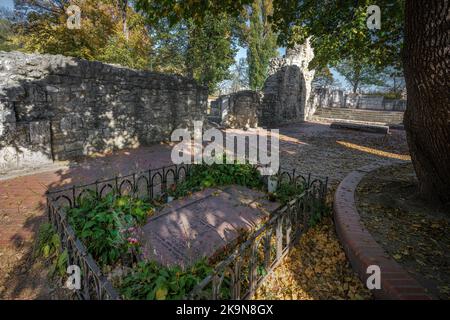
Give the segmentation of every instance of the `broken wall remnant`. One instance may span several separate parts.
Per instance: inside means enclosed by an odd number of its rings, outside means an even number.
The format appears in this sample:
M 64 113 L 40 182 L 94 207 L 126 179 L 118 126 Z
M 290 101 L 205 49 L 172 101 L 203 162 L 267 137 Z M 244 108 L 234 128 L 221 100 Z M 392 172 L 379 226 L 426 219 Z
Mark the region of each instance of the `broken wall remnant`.
M 347 93 L 342 90 L 323 88 L 318 87 L 313 90 L 310 101 L 310 110 L 321 108 L 335 108 L 358 109 L 388 111 L 397 111 L 404 112 L 406 109 L 406 99 L 393 99 L 387 98 L 381 95 L 371 95 L 355 93 Z
M 249 90 L 239 91 L 239 92 L 219 97 L 216 101 L 214 108 L 219 110 L 222 121 L 222 125 L 229 128 L 235 128 L 239 129 L 248 128 L 254 128 L 258 127 L 258 116 L 261 100 L 260 93 Z
M 312 85 L 311 85 L 315 72 L 314 70 L 309 70 L 309 64 L 314 57 L 313 49 L 310 47 L 309 39 L 302 45 L 298 45 L 291 49 L 287 49 L 285 57 L 272 59 L 269 68 L 269 75 L 264 85 L 263 92 L 263 99 L 261 107 L 261 125 L 268 126 L 291 122 L 304 121 L 315 112 L 309 108 L 314 105 L 308 103 L 310 97 Z

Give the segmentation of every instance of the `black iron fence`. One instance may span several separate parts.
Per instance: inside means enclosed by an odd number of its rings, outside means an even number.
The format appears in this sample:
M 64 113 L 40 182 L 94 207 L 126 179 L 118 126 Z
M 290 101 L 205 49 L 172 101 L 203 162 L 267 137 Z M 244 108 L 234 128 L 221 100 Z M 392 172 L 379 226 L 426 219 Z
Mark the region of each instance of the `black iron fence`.
M 191 293 L 188 298 L 197 299 L 219 299 L 223 298 L 240 299 L 247 299 L 252 297 L 258 287 L 270 273 L 282 260 L 294 242 L 302 232 L 308 228 L 308 222 L 311 216 L 324 208 L 327 185 L 327 179 L 306 174 L 297 171 L 280 168 L 277 176 L 278 183 L 301 184 L 303 191 L 274 213 L 268 222 L 255 232 L 229 256 L 215 267 L 214 272 L 202 281 Z M 185 180 L 189 175 L 192 165 L 181 164 L 164 167 L 98 181 L 88 184 L 75 186 L 47 192 L 47 205 L 49 219 L 60 237 L 63 249 L 67 250 L 68 256 L 68 265 L 76 265 L 80 267 L 81 273 L 81 289 L 76 291 L 77 295 L 80 299 L 120 299 L 120 296 L 102 272 L 93 258 L 88 252 L 85 246 L 77 237 L 67 218 L 67 209 L 77 207 L 83 195 L 95 193 L 99 200 L 111 192 L 121 195 L 128 195 L 136 198 L 152 200 L 165 197 L 169 187 Z
M 211 275 L 204 279 L 190 294 L 189 299 L 231 299 L 235 300 L 252 298 L 257 289 L 278 265 L 288 253 L 290 248 L 304 231 L 308 229 L 311 217 L 315 214 L 321 214 L 325 207 L 325 199 L 327 187 L 327 179 L 312 178 L 310 174 L 306 175 L 296 174 L 295 170 L 289 172 L 281 169 L 278 178 L 278 183 L 301 183 L 304 187 L 303 192 L 297 195 L 285 205 L 273 213 L 272 217 L 256 231 L 227 258 L 218 264 Z

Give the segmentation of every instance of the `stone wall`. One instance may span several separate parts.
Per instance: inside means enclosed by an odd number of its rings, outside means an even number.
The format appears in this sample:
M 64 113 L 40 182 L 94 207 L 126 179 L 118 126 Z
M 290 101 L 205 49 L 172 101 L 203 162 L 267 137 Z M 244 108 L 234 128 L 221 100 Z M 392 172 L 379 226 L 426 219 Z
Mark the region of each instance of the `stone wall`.
M 310 109 L 323 108 L 338 108 L 361 109 L 387 111 L 406 111 L 406 99 L 389 99 L 382 96 L 347 93 L 341 90 L 332 90 L 324 88 L 314 88 L 310 101 Z
M 312 105 L 308 103 L 311 92 L 311 83 L 314 77 L 315 71 L 307 68 L 314 55 L 308 39 L 305 44 L 297 46 L 291 49 L 287 49 L 285 57 L 272 59 L 269 68 L 269 75 L 265 83 L 263 90 L 263 99 L 261 109 L 261 123 L 265 126 L 272 126 L 290 122 L 303 121 L 313 114 Z
M 300 45 L 286 51 L 286 55 L 282 58 L 275 58 L 271 60 L 268 72 L 268 77 L 265 82 L 262 92 L 257 92 L 249 90 L 238 91 L 237 93 L 222 96 L 211 102 L 209 116 L 209 120 L 221 122 L 223 126 L 238 128 L 260 126 L 271 127 L 290 122 L 304 121 L 314 113 L 317 104 L 309 103 L 311 92 L 311 85 L 315 72 L 307 67 L 314 56 L 313 51 L 308 40 L 304 45 Z
M 259 112 L 261 101 L 260 93 L 249 90 L 244 90 L 232 94 L 221 96 L 211 104 L 211 115 L 220 117 L 222 125 L 229 128 L 253 128 L 258 127 Z
M 207 104 L 207 88 L 200 86 L 193 81 L 179 76 L 132 70 L 117 66 L 60 56 L 0 52 L 0 171 L 24 167 L 30 165 L 74 158 L 95 153 L 103 153 L 114 149 L 133 148 L 142 145 L 168 140 L 174 128 L 190 126 L 193 120 L 203 121 Z

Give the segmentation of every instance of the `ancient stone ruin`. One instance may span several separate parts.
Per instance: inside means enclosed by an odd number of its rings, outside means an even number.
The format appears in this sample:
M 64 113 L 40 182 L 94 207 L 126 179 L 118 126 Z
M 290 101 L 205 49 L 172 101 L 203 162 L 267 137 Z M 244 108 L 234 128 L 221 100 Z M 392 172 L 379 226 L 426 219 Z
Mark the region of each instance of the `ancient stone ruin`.
M 268 77 L 261 92 L 245 90 L 219 97 L 216 101 L 212 102 L 209 117 L 212 121 L 219 123 L 226 127 L 237 128 L 243 128 L 248 127 L 252 124 L 267 127 L 274 127 L 291 122 L 298 122 L 314 119 L 318 120 L 323 113 L 328 117 L 339 119 L 350 119 L 367 122 L 379 122 L 400 125 L 403 119 L 403 113 L 406 109 L 406 99 L 389 99 L 380 95 L 370 95 L 346 93 L 342 90 L 334 90 L 327 88 L 312 88 L 312 81 L 316 72 L 308 68 L 309 64 L 315 56 L 308 40 L 303 44 L 287 50 L 285 57 L 272 59 L 269 66 Z M 382 114 L 364 113 L 352 113 L 350 110 L 348 115 L 343 112 L 330 112 L 329 108 L 372 110 L 386 112 Z
M 131 148 L 160 141 L 168 140 L 173 130 L 178 127 L 187 127 L 195 120 L 203 121 L 206 110 L 207 88 L 200 86 L 194 81 L 179 76 L 132 70 L 122 67 L 61 56 L 0 52 L 0 171 L 40 165 L 55 160 L 73 159 L 80 156 L 106 152 L 115 149 Z
M 243 128 L 242 124 L 246 124 L 251 123 L 269 127 L 291 122 L 303 121 L 313 114 L 312 105 L 308 103 L 311 92 L 311 83 L 314 76 L 314 70 L 309 70 L 308 65 L 314 56 L 313 51 L 308 41 L 303 45 L 299 45 L 291 49 L 287 49 L 285 57 L 272 59 L 269 68 L 269 75 L 264 85 L 262 92 L 251 91 L 247 90 L 220 97 L 216 102 L 211 105 L 212 113 L 215 118 L 219 115 L 224 126 L 236 128 Z M 229 115 L 232 115 L 233 121 L 230 121 Z M 255 122 L 255 114 L 259 118 Z M 238 122 L 233 120 L 238 118 Z M 240 113 L 241 109 L 245 111 Z
M 207 88 L 199 85 L 193 80 L 179 76 L 133 70 L 123 67 L 61 56 L 1 52 L 0 57 L 0 171 L 38 166 L 58 160 L 66 160 L 93 154 L 169 140 L 171 132 L 176 128 L 190 126 L 196 120 L 203 121 L 207 110 Z M 315 112 L 329 108 L 382 110 L 387 111 L 405 111 L 406 100 L 391 100 L 382 97 L 346 94 L 342 91 L 315 88 L 312 92 L 311 85 L 315 70 L 309 70 L 308 66 L 314 55 L 308 40 L 304 45 L 288 49 L 284 57 L 271 60 L 268 77 L 261 92 L 247 90 L 220 97 L 211 104 L 210 118 L 226 127 L 232 128 L 273 127 L 291 122 L 300 122 L 311 118 Z M 399 123 L 396 118 L 385 122 Z
M 258 127 L 258 123 L 261 100 L 261 93 L 250 90 L 243 90 L 245 91 L 240 91 L 234 94 L 221 96 L 217 100 L 213 102 L 212 107 L 214 113 L 213 117 L 218 118 L 217 122 L 221 122 L 222 126 L 233 128 L 253 128 Z
M 268 126 L 290 122 L 303 121 L 307 119 L 309 115 L 313 113 L 309 108 L 308 102 L 311 92 L 311 84 L 314 77 L 315 71 L 308 68 L 309 64 L 314 57 L 313 51 L 308 40 L 305 44 L 296 46 L 291 49 L 287 49 L 285 57 L 272 59 L 269 68 L 269 75 L 265 83 L 263 90 L 264 98 L 263 98 L 261 123 Z
M 333 90 L 326 88 L 315 88 L 311 96 L 310 103 L 316 107 L 312 109 L 323 108 L 335 108 L 358 109 L 386 111 L 397 111 L 404 112 L 406 109 L 406 99 L 390 99 L 380 95 L 368 95 L 353 93 L 347 93 L 342 90 Z

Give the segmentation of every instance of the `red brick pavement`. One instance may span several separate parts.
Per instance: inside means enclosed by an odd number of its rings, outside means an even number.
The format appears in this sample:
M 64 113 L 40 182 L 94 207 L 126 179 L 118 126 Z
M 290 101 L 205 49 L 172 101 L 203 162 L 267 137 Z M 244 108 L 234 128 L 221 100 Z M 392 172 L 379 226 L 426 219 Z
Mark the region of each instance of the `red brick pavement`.
M 125 150 L 100 158 L 87 159 L 77 164 L 71 165 L 67 168 L 19 177 L 0 181 L 0 249 L 10 246 L 16 247 L 21 246 L 23 242 L 33 238 L 45 216 L 45 191 L 70 184 L 86 183 L 118 174 L 124 175 L 136 171 L 161 167 L 170 163 L 170 146 L 161 144 L 132 150 Z

